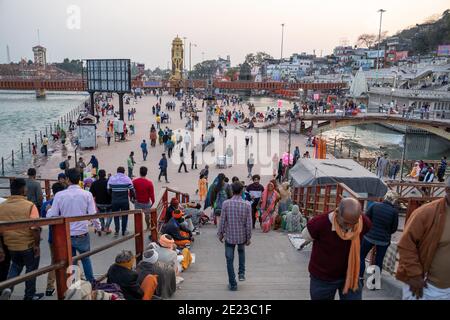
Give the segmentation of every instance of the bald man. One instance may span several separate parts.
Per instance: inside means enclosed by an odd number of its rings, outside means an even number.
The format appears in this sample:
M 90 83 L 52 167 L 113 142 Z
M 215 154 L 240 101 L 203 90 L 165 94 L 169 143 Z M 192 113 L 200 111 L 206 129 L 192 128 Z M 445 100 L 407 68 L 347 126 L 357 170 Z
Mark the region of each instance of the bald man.
M 371 222 L 366 216 L 362 214 L 362 209 L 360 204 L 356 199 L 350 198 L 345 198 L 340 203 L 337 209 L 327 214 L 319 215 L 311 219 L 302 233 L 304 239 L 313 242 L 313 246 L 309 265 L 310 279 L 310 295 L 312 300 L 334 300 L 337 291 L 341 300 L 362 300 L 362 285 L 359 281 L 360 245 L 363 236 L 368 232 L 371 227 Z
M 403 300 L 410 300 L 418 299 L 429 300 L 450 300 L 450 188 L 450 176 L 445 182 L 445 197 L 426 204 L 413 211 L 407 222 L 403 233 L 398 245 L 399 259 L 399 265 L 396 274 L 396 278 L 405 283 L 403 290 Z

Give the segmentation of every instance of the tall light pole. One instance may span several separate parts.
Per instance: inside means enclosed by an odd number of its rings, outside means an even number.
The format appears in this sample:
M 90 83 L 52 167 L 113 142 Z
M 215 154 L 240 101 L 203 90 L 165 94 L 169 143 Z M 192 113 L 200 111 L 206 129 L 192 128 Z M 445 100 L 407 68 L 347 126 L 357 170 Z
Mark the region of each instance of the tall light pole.
M 281 24 L 282 30 L 281 45 L 281 59 L 280 57 L 281 61 L 283 58 L 283 49 L 284 33 L 284 28 L 285 24 L 283 23 Z
M 190 73 L 192 69 L 191 68 L 191 56 L 192 46 L 197 47 L 197 45 L 190 42 L 189 45 L 189 71 Z
M 380 14 L 379 31 L 378 41 L 377 50 L 377 62 L 376 77 L 376 81 L 378 84 L 378 78 L 379 60 L 380 50 L 381 36 L 382 18 L 383 13 L 387 11 L 383 9 L 379 9 L 378 11 Z
M 200 53 L 202 54 L 202 63 L 204 60 L 204 56 L 205 52 Z
M 190 81 L 189 80 L 190 84 L 189 83 L 190 87 L 189 93 L 190 91 L 191 90 L 193 86 L 192 87 L 191 70 L 192 70 L 191 67 L 191 56 L 192 46 L 197 47 L 197 45 L 190 42 L 189 45 L 189 75 L 188 77 Z M 190 93 L 189 94 L 190 96 Z
M 183 45 L 183 68 L 182 68 L 185 72 L 186 68 L 186 41 L 187 37 L 183 37 L 184 42 Z

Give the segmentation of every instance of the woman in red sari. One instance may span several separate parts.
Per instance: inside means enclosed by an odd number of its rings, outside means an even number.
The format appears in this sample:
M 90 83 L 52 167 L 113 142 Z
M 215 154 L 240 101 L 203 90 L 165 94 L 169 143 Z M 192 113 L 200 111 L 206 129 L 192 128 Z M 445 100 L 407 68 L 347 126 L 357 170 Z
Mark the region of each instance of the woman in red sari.
M 279 195 L 275 188 L 274 184 L 270 181 L 263 193 L 260 207 L 261 211 L 261 228 L 264 233 L 269 232 L 273 223 L 275 218 L 276 206 L 279 199 Z

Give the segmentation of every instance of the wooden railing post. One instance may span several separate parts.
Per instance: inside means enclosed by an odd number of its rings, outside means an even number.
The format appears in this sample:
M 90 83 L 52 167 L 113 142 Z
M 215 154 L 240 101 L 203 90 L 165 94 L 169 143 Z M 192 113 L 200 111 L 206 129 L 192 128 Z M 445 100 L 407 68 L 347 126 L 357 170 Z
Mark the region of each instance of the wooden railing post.
M 340 202 L 342 198 L 343 189 L 341 185 L 338 182 L 336 190 L 336 207 L 338 207 Z
M 325 193 L 324 202 L 323 213 L 328 213 L 329 211 L 329 206 L 331 190 L 331 185 L 327 185 L 325 188 Z
M 51 193 L 50 180 L 46 179 L 44 183 L 45 183 L 45 190 L 46 196 L 46 200 L 49 201 L 51 197 Z
M 72 263 L 72 253 L 70 233 L 70 224 L 64 221 L 64 223 L 52 226 L 52 246 L 54 262 L 53 260 L 52 263 L 63 262 L 65 267 L 55 270 L 57 293 L 58 299 L 60 300 L 64 299 L 64 295 L 67 289 L 67 280 L 68 278 L 67 269 Z
M 150 210 L 151 228 L 151 238 L 152 242 L 156 242 L 158 239 L 158 225 L 157 210 L 158 209 L 154 208 Z
M 143 217 L 143 213 L 141 209 L 141 213 L 134 214 L 135 235 L 136 234 L 137 235 L 135 238 L 135 247 L 136 261 L 138 262 L 142 260 L 142 256 L 144 248 L 144 236 Z

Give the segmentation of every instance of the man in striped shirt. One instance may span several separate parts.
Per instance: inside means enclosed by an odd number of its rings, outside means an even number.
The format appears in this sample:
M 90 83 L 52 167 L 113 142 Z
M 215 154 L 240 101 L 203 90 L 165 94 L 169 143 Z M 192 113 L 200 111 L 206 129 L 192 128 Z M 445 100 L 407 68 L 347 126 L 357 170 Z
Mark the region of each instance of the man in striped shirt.
M 233 263 L 234 263 L 234 252 L 236 245 L 238 246 L 239 264 L 239 281 L 245 281 L 245 246 L 251 245 L 250 244 L 252 229 L 252 212 L 250 203 L 242 199 L 243 186 L 241 182 L 238 181 L 232 184 L 233 196 L 231 199 L 223 201 L 220 224 L 218 234 L 218 238 L 222 243 L 225 237 L 225 253 L 227 264 L 227 268 L 229 280 L 229 289 L 236 292 L 237 288 Z
M 134 202 L 135 195 L 133 183 L 129 177 L 125 175 L 125 167 L 118 167 L 117 174 L 111 177 L 108 181 L 107 188 L 111 195 L 111 208 L 113 212 L 120 211 L 126 211 L 130 209 L 129 204 L 129 198 Z M 122 236 L 124 236 L 130 232 L 127 231 L 128 215 L 121 216 L 122 228 Z M 120 226 L 120 217 L 114 217 L 115 231 L 115 237 L 119 236 Z

